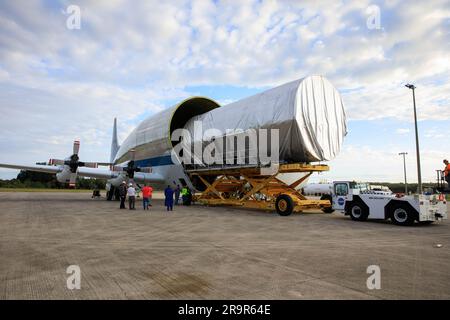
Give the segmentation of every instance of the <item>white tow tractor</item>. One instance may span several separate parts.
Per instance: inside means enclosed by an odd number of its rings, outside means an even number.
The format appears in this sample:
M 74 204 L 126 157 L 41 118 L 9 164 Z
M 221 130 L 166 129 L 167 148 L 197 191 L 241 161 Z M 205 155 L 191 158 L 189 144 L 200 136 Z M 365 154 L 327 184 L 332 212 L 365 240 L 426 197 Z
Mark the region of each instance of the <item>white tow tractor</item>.
M 410 195 L 400 196 L 396 194 L 382 191 L 371 190 L 368 184 L 364 184 L 346 181 L 338 181 L 333 183 L 332 196 L 332 209 L 340 211 L 350 216 L 353 220 L 362 221 L 369 219 L 380 219 L 384 220 L 389 219 L 394 223 L 398 225 L 411 225 L 416 221 L 422 224 L 429 224 L 436 221 L 447 219 L 447 204 L 444 195 L 440 194 L 426 195 Z

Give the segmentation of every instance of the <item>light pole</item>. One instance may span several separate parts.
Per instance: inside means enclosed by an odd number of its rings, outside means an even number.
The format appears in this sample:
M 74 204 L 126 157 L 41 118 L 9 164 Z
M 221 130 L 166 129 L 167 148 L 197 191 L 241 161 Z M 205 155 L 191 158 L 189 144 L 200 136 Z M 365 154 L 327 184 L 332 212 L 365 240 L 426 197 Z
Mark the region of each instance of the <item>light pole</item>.
M 415 89 L 416 87 L 412 84 L 406 84 L 405 86 L 410 89 L 412 90 L 413 96 L 414 117 L 415 125 L 415 129 L 416 149 L 417 164 L 418 182 L 418 193 L 421 194 L 422 192 L 422 187 L 421 170 L 420 161 L 419 140 L 418 133 L 417 116 L 415 98 Z
M 402 152 L 398 154 L 403 156 L 404 172 L 405 188 L 405 195 L 408 194 L 407 182 L 406 167 L 406 163 L 405 156 L 409 153 L 405 152 Z

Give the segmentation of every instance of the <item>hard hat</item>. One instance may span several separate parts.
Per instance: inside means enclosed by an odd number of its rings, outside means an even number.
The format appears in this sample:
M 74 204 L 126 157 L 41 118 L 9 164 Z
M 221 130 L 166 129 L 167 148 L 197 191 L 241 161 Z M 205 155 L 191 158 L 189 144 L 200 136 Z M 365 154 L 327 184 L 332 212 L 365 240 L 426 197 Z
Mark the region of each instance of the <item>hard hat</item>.
M 130 187 L 134 185 L 132 184 L 131 182 L 129 185 Z
M 121 182 L 124 184 L 126 184 L 126 181 Z

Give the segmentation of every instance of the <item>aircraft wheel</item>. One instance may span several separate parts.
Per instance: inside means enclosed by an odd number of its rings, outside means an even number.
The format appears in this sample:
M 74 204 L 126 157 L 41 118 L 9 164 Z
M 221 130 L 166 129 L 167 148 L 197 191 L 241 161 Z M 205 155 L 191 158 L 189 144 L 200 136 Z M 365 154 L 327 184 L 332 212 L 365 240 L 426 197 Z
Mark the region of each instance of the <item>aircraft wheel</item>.
M 114 200 L 116 201 L 120 201 L 120 192 L 119 188 L 114 188 Z
M 289 195 L 282 194 L 277 197 L 275 205 L 278 214 L 282 216 L 288 216 L 292 214 L 294 207 L 294 203 L 292 199 Z
M 112 185 L 109 191 L 107 191 L 107 193 L 106 197 L 107 201 L 112 201 L 114 194 L 114 189 L 115 189 Z

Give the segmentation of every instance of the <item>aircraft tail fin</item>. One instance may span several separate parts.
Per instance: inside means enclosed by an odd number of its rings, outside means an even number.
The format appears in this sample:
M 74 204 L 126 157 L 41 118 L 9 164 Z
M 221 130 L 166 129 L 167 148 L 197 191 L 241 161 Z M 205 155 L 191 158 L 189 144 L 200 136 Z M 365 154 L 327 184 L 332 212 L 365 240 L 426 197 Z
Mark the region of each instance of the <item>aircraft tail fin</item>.
M 113 132 L 112 136 L 111 151 L 110 157 L 110 161 L 112 164 L 114 160 L 117 153 L 119 149 L 118 139 L 117 134 L 117 120 L 118 119 L 114 118 Z

